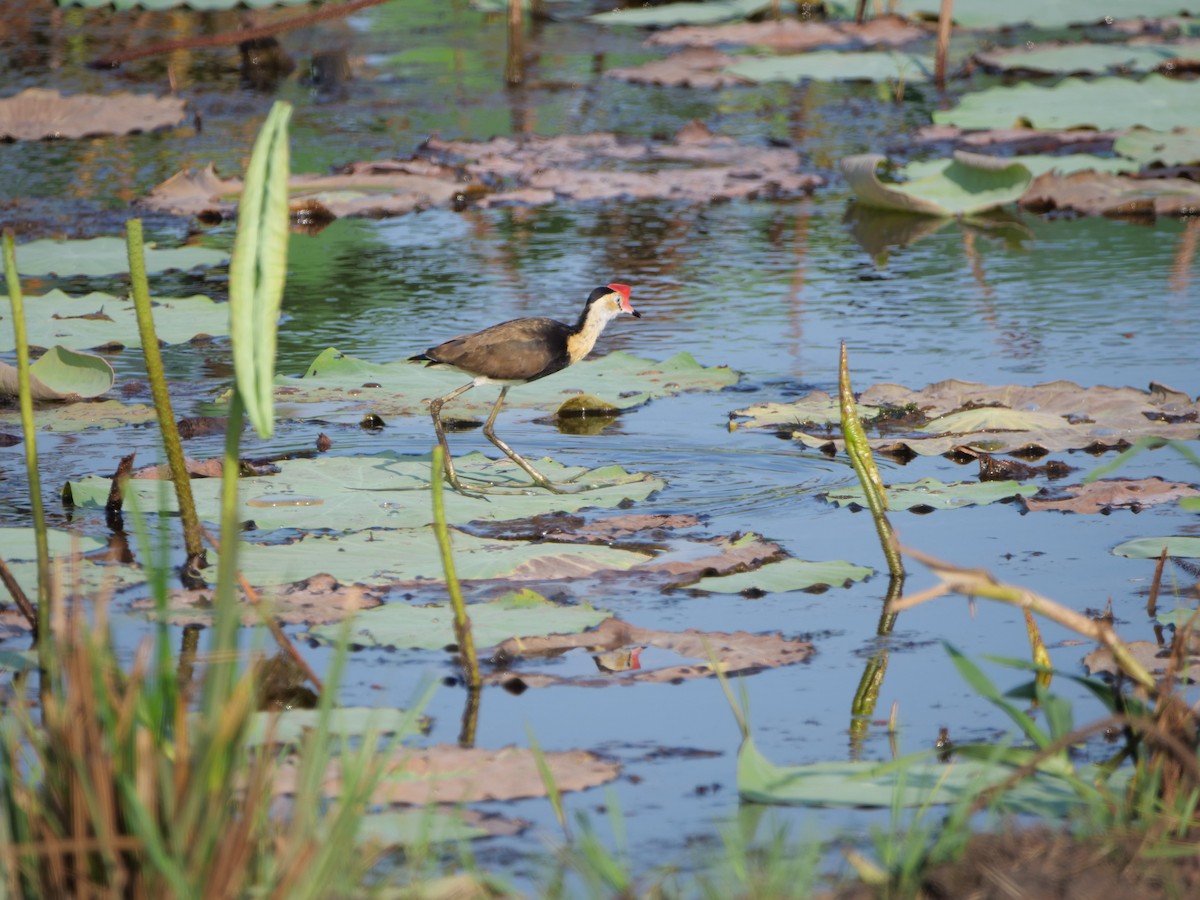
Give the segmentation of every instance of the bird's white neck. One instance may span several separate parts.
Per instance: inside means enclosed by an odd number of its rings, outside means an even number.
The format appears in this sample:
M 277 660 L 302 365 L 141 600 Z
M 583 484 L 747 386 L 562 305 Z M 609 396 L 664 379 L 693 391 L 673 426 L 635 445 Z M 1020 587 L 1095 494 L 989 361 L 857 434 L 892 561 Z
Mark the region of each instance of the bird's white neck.
M 622 312 L 620 308 L 610 303 L 592 303 L 584 311 L 572 332 L 567 339 L 568 356 L 572 364 L 581 360 L 589 354 L 608 323 Z

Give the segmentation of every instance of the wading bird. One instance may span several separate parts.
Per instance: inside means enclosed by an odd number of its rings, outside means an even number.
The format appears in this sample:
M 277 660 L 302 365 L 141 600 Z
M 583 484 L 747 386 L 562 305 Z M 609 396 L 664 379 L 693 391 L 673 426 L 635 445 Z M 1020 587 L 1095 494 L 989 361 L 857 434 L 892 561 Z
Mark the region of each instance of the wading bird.
M 608 322 L 622 314 L 642 317 L 630 304 L 630 286 L 614 283 L 592 290 L 576 323 L 570 325 L 545 317 L 518 318 L 491 326 L 480 331 L 452 338 L 409 359 L 452 367 L 472 377 L 470 382 L 430 402 L 430 411 L 438 440 L 443 450 L 447 480 L 454 489 L 469 494 L 459 481 L 450 453 L 441 416 L 443 406 L 475 386 L 495 383 L 503 386 L 483 428 L 484 435 L 510 459 L 528 474 L 537 485 L 554 492 L 563 492 L 494 433 L 494 422 L 510 387 L 543 378 L 582 360 L 589 354 Z

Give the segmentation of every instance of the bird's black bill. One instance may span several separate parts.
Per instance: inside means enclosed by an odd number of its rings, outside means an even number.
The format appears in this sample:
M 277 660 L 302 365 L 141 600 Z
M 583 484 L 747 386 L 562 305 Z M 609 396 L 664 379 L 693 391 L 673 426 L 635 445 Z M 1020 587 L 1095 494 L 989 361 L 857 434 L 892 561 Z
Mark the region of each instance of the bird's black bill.
M 641 312 L 636 310 L 632 310 L 631 315 L 636 318 L 640 318 L 642 317 L 642 313 Z

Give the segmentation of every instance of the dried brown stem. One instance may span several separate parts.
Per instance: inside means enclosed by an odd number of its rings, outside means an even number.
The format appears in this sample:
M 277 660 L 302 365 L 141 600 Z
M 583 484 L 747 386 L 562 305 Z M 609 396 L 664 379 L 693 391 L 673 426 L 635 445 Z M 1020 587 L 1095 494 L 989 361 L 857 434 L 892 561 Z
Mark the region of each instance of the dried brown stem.
M 35 641 L 38 633 L 37 613 L 21 586 L 15 579 L 5 561 L 0 558 L 0 578 L 19 609 L 31 627 Z
M 1152 675 L 1133 657 L 1128 648 L 1117 636 L 1109 623 L 1092 619 L 1024 588 L 999 582 L 986 570 L 960 568 L 915 550 L 903 548 L 904 553 L 928 566 L 944 582 L 936 588 L 893 602 L 888 608 L 893 612 L 898 612 L 950 591 L 969 597 L 981 596 L 1008 603 L 1044 616 L 1108 648 L 1120 668 L 1134 681 L 1153 694 L 1157 694 L 1157 685 Z

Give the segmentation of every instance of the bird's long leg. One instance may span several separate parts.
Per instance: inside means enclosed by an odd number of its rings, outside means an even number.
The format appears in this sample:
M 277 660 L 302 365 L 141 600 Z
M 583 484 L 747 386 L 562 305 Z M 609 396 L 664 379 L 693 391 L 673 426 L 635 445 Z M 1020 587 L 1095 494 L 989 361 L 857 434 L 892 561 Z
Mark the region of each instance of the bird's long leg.
M 496 402 L 483 428 L 483 434 L 509 458 L 528 474 L 536 484 L 554 493 L 566 493 L 538 471 L 527 461 L 497 436 L 494 431 L 494 424 L 496 417 L 509 389 L 509 385 L 504 385 Z
M 451 401 L 476 385 L 474 380 L 442 397 L 430 401 L 430 411 L 437 438 L 443 450 L 444 466 L 447 481 L 455 491 L 465 494 L 475 496 L 472 492 L 464 488 L 459 480 L 453 463 L 441 417 L 441 410 L 445 403 Z

